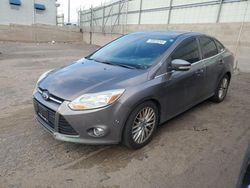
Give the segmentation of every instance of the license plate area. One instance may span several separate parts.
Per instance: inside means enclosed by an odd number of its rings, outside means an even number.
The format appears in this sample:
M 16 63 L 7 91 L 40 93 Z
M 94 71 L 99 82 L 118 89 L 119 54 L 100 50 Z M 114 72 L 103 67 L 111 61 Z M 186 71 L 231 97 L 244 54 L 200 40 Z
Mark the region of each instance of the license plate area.
M 36 107 L 36 111 L 39 117 L 41 117 L 44 121 L 48 122 L 48 118 L 49 114 L 48 116 L 48 110 L 46 108 L 39 104 L 37 104 Z

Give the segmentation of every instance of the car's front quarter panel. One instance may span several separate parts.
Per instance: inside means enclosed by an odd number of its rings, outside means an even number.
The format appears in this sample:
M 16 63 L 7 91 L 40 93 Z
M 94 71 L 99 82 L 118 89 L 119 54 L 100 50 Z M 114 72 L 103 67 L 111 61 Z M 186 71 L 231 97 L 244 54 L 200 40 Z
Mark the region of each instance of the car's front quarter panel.
M 125 120 L 124 115 L 130 110 L 124 106 L 117 100 L 115 103 L 108 106 L 96 109 L 89 110 L 75 111 L 71 110 L 68 106 L 69 102 L 65 102 L 59 107 L 58 111 L 71 125 L 79 134 L 82 139 L 83 143 L 94 144 L 108 144 L 119 143 L 121 135 L 120 134 L 123 124 Z M 106 130 L 106 134 L 102 137 L 93 137 L 88 134 L 88 130 L 95 127 L 100 127 Z
M 160 76 L 161 77 L 151 79 L 139 85 L 128 88 L 125 92 L 125 95 L 121 98 L 121 102 L 126 109 L 129 109 L 127 113 L 128 114 L 124 114 L 126 119 L 135 107 L 144 102 L 149 100 L 154 101 L 159 105 L 160 111 L 160 117 L 166 110 L 165 111 L 166 107 L 165 105 L 160 105 L 164 103 L 165 96 L 166 94 L 162 91 L 163 83 L 162 77 Z

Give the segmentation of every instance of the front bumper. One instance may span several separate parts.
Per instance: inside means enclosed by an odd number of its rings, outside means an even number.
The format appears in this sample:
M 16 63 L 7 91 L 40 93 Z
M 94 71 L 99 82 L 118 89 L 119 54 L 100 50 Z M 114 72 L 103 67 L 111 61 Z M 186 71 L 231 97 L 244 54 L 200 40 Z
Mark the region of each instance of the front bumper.
M 116 144 L 120 142 L 122 133 L 123 126 L 126 119 L 126 114 L 128 113 L 129 109 L 125 107 L 121 108 L 122 105 L 118 102 L 106 107 L 98 109 L 81 111 L 72 111 L 68 106 L 69 101 L 65 101 L 61 104 L 58 104 L 53 101 L 48 101 L 44 100 L 39 92 L 36 92 L 33 97 L 34 99 L 34 107 L 38 103 L 45 107 L 53 112 L 52 118 L 49 118 L 49 121 L 44 121 L 46 120 L 36 113 L 36 117 L 38 124 L 47 130 L 55 139 L 63 141 L 79 143 L 90 144 Z M 101 127 L 105 130 L 105 134 L 101 137 L 95 137 L 88 134 L 88 130 L 95 127 Z M 64 125 L 63 130 L 61 127 L 61 116 L 75 132 L 77 134 L 65 134 L 65 130 L 69 129 Z

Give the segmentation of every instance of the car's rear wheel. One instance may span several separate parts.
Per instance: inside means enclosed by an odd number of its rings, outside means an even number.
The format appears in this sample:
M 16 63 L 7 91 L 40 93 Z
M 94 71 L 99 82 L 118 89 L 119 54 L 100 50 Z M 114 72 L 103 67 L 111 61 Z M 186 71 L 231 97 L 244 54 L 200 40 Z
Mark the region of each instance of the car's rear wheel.
M 210 99 L 214 102 L 218 102 L 216 103 L 222 102 L 225 98 L 227 94 L 228 86 L 229 88 L 230 79 L 228 75 L 223 75 L 225 76 L 221 79 L 219 84 L 217 88 L 216 87 L 215 95 Z
M 135 149 L 138 149 L 144 146 L 151 141 L 152 138 L 158 124 L 159 117 L 158 116 L 158 109 L 156 105 L 152 102 L 148 101 L 136 107 L 129 116 L 124 129 L 123 136 L 123 142 L 127 147 Z

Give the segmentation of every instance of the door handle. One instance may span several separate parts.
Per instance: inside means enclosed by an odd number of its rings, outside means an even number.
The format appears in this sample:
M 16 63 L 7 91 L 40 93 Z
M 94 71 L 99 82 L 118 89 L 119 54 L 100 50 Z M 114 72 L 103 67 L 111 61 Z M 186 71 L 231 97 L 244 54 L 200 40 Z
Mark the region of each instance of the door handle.
M 204 70 L 203 69 L 199 69 L 194 73 L 199 74 L 200 74 L 204 72 Z
M 195 71 L 196 76 L 200 77 L 203 73 L 205 71 L 203 69 L 199 69 Z
M 222 59 L 219 60 L 219 65 L 223 65 L 224 64 L 224 60 Z

